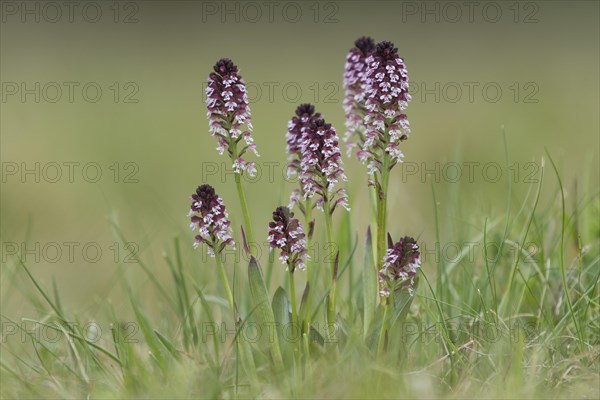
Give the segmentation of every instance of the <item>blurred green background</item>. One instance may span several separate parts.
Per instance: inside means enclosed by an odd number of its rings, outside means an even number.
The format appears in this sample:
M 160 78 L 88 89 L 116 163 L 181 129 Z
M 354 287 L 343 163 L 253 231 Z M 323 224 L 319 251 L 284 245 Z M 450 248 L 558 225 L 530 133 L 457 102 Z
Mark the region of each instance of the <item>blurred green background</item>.
M 465 211 L 460 215 L 442 215 L 448 231 L 465 224 L 470 213 L 493 217 L 506 210 L 507 176 L 515 181 L 515 194 L 529 190 L 528 173 L 536 175 L 545 146 L 559 165 L 568 196 L 573 199 L 576 179 L 579 196 L 597 195 L 599 160 L 599 3 L 595 1 L 481 2 L 471 10 L 462 3 L 373 1 L 262 3 L 181 1 L 111 2 L 76 2 L 72 16 L 64 6 L 33 2 L 3 2 L 0 61 L 2 86 L 1 127 L 2 189 L 1 193 L 2 285 L 2 313 L 17 318 L 28 311 L 19 288 L 28 284 L 21 275 L 15 279 L 4 272 L 15 263 L 14 244 L 21 253 L 24 241 L 34 252 L 25 256 L 28 267 L 48 286 L 54 276 L 64 302 L 83 313 L 106 298 L 119 303 L 112 221 L 118 224 L 127 240 L 139 247 L 138 254 L 158 275 L 167 274 L 161 254 L 178 235 L 199 278 L 213 264 L 202 265 L 201 252 L 191 253 L 192 236 L 187 227 L 188 197 L 199 183 L 211 183 L 224 199 L 236 227 L 242 222 L 232 175 L 221 176 L 223 163 L 208 132 L 203 95 L 204 82 L 214 63 L 223 56 L 234 59 L 248 85 L 262 176 L 255 182 L 246 184 L 256 237 L 263 239 L 272 210 L 286 201 L 294 184 L 283 182 L 286 125 L 298 103 L 312 101 L 342 136 L 344 129 L 342 76 L 346 54 L 356 38 L 363 35 L 394 41 L 405 60 L 413 86 L 413 100 L 407 112 L 414 133 L 404 145 L 405 160 L 418 170 L 413 176 L 398 166 L 393 174 L 390 229 L 394 235 L 420 235 L 423 242 L 434 243 L 432 185 L 441 208 L 453 200 Z M 369 222 L 365 168 L 354 159 L 345 158 L 352 205 L 353 234 L 363 235 Z M 448 163 L 480 162 L 469 180 L 464 167 L 457 184 Z M 98 247 L 103 251 L 97 262 L 86 261 L 81 249 L 87 243 L 95 243 L 88 256 Z M 556 195 L 555 179 L 547 168 L 545 196 Z M 481 167 L 491 162 L 501 166 L 502 178 L 494 182 L 494 168 L 484 173 Z M 440 167 L 440 181 L 420 176 L 424 168 L 432 169 Z M 506 132 L 511 168 L 506 166 L 502 127 Z M 71 261 L 64 242 L 78 242 Z M 49 243 L 58 243 L 64 254 L 54 263 L 55 251 Z M 21 176 L 22 168 L 35 169 L 38 162 L 40 172 Z M 116 261 L 123 261 L 128 249 L 120 248 Z M 61 166 L 61 177 L 55 181 L 56 163 Z M 124 267 L 132 272 L 139 267 L 132 262 Z M 270 179 L 267 165 L 273 165 L 274 179 Z M 70 183 L 68 162 L 75 172 Z M 94 102 L 98 86 L 103 95 Z M 215 164 L 219 172 L 206 175 Z M 103 176 L 94 181 L 98 166 Z M 147 279 L 139 272 L 140 287 Z M 95 162 L 83 174 L 82 166 Z

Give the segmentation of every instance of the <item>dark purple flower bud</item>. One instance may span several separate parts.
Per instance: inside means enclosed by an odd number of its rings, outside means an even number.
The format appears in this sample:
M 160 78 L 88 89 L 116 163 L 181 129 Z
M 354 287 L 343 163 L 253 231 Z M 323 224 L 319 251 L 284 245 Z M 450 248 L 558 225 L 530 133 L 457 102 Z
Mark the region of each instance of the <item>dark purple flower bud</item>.
M 214 72 L 210 73 L 206 90 L 209 125 L 212 136 L 219 140 L 217 149 L 221 155 L 227 150 L 229 154 L 235 161 L 233 167 L 238 174 L 247 171 L 252 177 L 256 171 L 253 161 L 245 161 L 242 157 L 246 151 L 251 151 L 258 157 L 256 146 L 253 142 L 251 117 L 245 82 L 239 73 L 238 67 L 229 59 L 225 58 L 218 61 L 213 68 Z M 238 148 L 237 144 L 243 139 L 245 144 L 243 148 Z
M 403 155 L 399 148 L 399 144 L 411 132 L 407 117 L 403 112 L 411 99 L 408 89 L 409 88 L 407 71 L 403 59 L 399 57 L 397 53 L 398 49 L 389 40 L 378 43 L 373 53 L 366 58 L 367 69 L 364 76 L 365 84 L 364 89 L 366 114 L 365 118 L 366 132 L 359 158 L 368 163 L 370 174 L 381 168 L 378 162 L 382 157 L 381 150 L 387 152 L 391 157 L 393 163 L 402 162 Z
M 355 47 L 351 49 L 347 55 L 344 74 L 343 85 L 345 92 L 345 97 L 343 103 L 345 113 L 347 130 L 344 136 L 344 141 L 346 144 L 349 152 L 358 144 L 351 140 L 361 141 L 361 136 L 364 136 L 364 114 L 365 110 L 364 105 L 365 73 L 367 69 L 366 59 L 371 55 L 375 48 L 375 43 L 373 39 L 369 37 L 361 37 L 355 41 Z M 354 138 L 355 134 L 359 137 Z
M 208 247 L 208 254 L 212 256 L 221 252 L 226 245 L 234 246 L 228 214 L 221 198 L 215 192 L 214 188 L 209 185 L 205 184 L 198 187 L 195 193 L 190 196 L 192 203 L 189 215 L 191 218 L 190 226 L 193 231 L 198 230 L 199 234 L 195 236 L 194 248 L 197 248 L 200 243 L 205 243 Z
M 407 288 L 411 296 L 414 294 L 415 284 L 415 277 L 417 270 L 421 266 L 419 247 L 414 239 L 408 236 L 402 238 L 390 248 L 388 248 L 386 255 L 383 260 L 383 266 L 379 272 L 380 294 L 382 296 L 388 297 L 391 292 L 400 288 Z
M 280 249 L 280 261 L 288 265 L 288 270 L 294 272 L 296 268 L 303 270 L 305 269 L 305 263 L 307 256 L 306 241 L 304 232 L 298 220 L 294 217 L 294 213 L 284 206 L 279 206 L 273 213 L 273 221 L 269 223 L 269 232 L 268 241 L 270 245 L 270 249 Z
M 334 190 L 335 184 L 342 180 L 347 180 L 344 171 L 339 146 L 339 140 L 334 127 L 322 118 L 312 118 L 303 130 L 300 146 L 301 157 L 300 162 L 300 182 L 304 198 L 312 198 L 316 193 L 319 197 L 316 203 L 320 208 L 325 201 L 329 201 L 333 205 L 332 209 L 339 204 L 349 210 L 345 189 Z

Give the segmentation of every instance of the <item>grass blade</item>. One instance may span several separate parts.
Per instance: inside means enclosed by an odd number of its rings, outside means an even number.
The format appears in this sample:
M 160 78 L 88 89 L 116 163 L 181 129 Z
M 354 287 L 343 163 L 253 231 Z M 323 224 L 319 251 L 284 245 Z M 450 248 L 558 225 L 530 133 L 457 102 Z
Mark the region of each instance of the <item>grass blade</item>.
M 257 316 L 260 325 L 265 328 L 275 325 L 275 318 L 270 303 L 267 291 L 260 268 L 257 261 L 253 256 L 251 259 L 248 268 L 249 284 L 252 297 L 255 307 L 257 307 Z M 279 368 L 283 367 L 283 362 L 280 350 L 278 337 L 274 337 L 272 343 L 269 344 L 271 355 L 276 367 Z

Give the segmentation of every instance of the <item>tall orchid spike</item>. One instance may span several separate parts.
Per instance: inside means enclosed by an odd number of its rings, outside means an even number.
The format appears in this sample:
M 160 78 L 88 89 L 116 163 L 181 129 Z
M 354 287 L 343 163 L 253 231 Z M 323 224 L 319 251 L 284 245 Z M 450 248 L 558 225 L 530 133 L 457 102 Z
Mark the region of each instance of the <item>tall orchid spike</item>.
M 288 123 L 288 129 L 286 134 L 287 150 L 290 159 L 296 157 L 300 157 L 300 153 L 301 141 L 304 129 L 308 126 L 311 121 L 322 116 L 319 112 L 315 114 L 315 107 L 311 104 L 306 103 L 298 106 L 293 117 Z
M 254 162 L 246 161 L 243 157 L 248 150 L 259 156 L 252 135 L 252 127 L 250 110 L 245 82 L 239 73 L 238 67 L 229 59 L 223 58 L 218 61 L 213 68 L 214 71 L 209 74 L 208 83 L 206 90 L 209 125 L 212 136 L 216 138 L 218 142 L 217 150 L 222 155 L 226 150 L 233 162 L 234 171 L 240 174 L 245 171 L 251 176 L 255 176 L 256 170 Z M 240 148 L 242 139 L 245 147 Z
M 293 117 L 288 123 L 288 128 L 286 134 L 286 148 L 288 155 L 289 162 L 288 167 L 288 176 L 298 175 L 300 172 L 300 161 L 302 156 L 301 149 L 302 138 L 305 130 L 314 119 L 322 117 L 320 113 L 315 113 L 315 107 L 311 104 L 306 103 L 298 106 Z
M 398 146 L 400 142 L 406 140 L 410 132 L 410 126 L 405 111 L 411 98 L 409 93 L 408 74 L 403 59 L 397 55 L 398 49 L 389 40 L 378 43 L 373 53 L 366 59 L 367 69 L 364 76 L 365 82 L 364 90 L 366 114 L 364 119 L 366 130 L 364 141 L 361 148 L 357 153 L 360 160 L 367 163 L 370 175 L 381 170 L 381 160 L 385 151 L 390 157 L 392 162 L 391 169 L 397 162 L 402 162 L 403 154 Z
M 364 134 L 366 129 L 364 125 L 365 107 L 365 73 L 367 69 L 366 59 L 371 55 L 375 48 L 375 43 L 373 39 L 369 37 L 361 37 L 355 41 L 355 47 L 350 50 L 347 56 L 346 61 L 343 82 L 343 86 L 345 90 L 345 95 L 343 103 L 345 114 L 345 124 L 347 129 L 344 136 L 344 141 L 347 147 L 349 156 L 354 147 L 361 145 L 364 140 Z
M 302 192 L 305 198 L 311 198 L 316 195 L 318 196 L 316 203 L 319 208 L 328 200 L 332 206 L 333 211 L 338 204 L 349 210 L 349 206 L 345 189 L 342 188 L 335 190 L 335 184 L 342 180 L 347 180 L 344 170 L 339 147 L 339 140 L 334 127 L 322 118 L 314 118 L 309 121 L 308 126 L 304 127 L 300 145 L 300 182 Z

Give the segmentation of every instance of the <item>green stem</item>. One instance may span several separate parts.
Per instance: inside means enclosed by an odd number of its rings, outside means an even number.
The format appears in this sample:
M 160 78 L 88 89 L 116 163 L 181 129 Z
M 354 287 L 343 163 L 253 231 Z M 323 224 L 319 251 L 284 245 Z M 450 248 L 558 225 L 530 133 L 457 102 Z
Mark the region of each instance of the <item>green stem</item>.
M 292 312 L 292 325 L 295 330 L 298 326 L 297 308 L 296 303 L 296 295 L 295 290 L 294 273 L 291 269 L 291 267 L 288 263 L 288 267 L 290 270 L 290 278 L 289 282 L 290 286 L 290 296 Z
M 387 204 L 390 168 L 390 155 L 386 152 L 384 156 L 381 173 L 381 195 L 378 194 L 377 198 L 378 202 L 377 229 L 377 269 L 379 269 L 379 263 L 381 263 L 386 253 L 387 248 L 386 243 Z M 384 300 L 382 297 L 381 301 L 383 304 Z
M 292 331 L 300 333 L 301 332 L 301 328 L 298 324 L 297 305 L 296 300 L 296 296 L 294 276 L 294 271 L 292 270 L 292 266 L 288 261 L 288 268 L 290 272 L 289 279 L 290 291 L 290 295 L 292 314 Z M 300 346 L 294 348 L 293 357 L 294 361 L 293 366 L 293 374 L 295 377 L 297 372 L 296 370 L 298 358 L 297 358 L 299 354 L 297 352 Z
M 335 333 L 334 322 L 335 322 L 336 306 L 336 294 L 337 278 L 335 275 L 335 257 L 331 264 L 331 275 L 332 283 L 327 310 L 327 314 L 328 328 L 330 336 L 330 340 L 332 340 Z M 327 247 L 334 244 L 333 240 L 332 223 L 331 207 L 328 199 L 324 203 L 324 208 L 327 237 Z
M 232 292 L 229 284 L 228 279 L 220 254 L 216 254 L 215 257 L 217 265 L 221 275 L 221 279 L 223 283 L 228 301 L 231 309 L 233 311 L 235 310 L 234 306 L 234 302 Z
M 310 229 L 310 225 L 312 218 L 312 206 L 310 198 L 305 200 L 305 222 L 306 236 L 307 250 L 309 257 L 308 256 L 305 263 L 306 265 L 306 278 L 307 284 L 310 284 L 312 277 L 311 272 L 312 268 L 312 260 L 311 256 L 312 244 L 312 235 L 309 235 Z M 305 321 L 303 321 L 303 332 L 309 334 L 310 334 L 310 330 L 312 301 L 311 300 L 312 296 L 313 288 L 308 292 L 308 296 L 306 300 L 306 304 L 307 310 L 306 314 Z
M 257 245 L 254 242 L 254 238 L 252 230 L 252 226 L 248 209 L 246 197 L 244 189 L 242 185 L 241 178 L 241 173 L 234 173 L 236 187 L 238 194 L 243 215 L 246 238 L 250 252 L 252 256 L 256 257 L 256 250 L 253 249 L 252 245 Z M 237 145 L 237 141 L 230 136 L 230 152 L 232 164 L 234 163 L 238 157 Z
M 241 178 L 240 174 L 235 173 L 235 178 L 236 186 L 242 210 L 244 220 L 245 230 L 246 237 L 249 249 L 252 256 L 256 256 L 256 251 L 252 245 L 255 245 L 254 240 L 250 218 L 246 199 L 245 192 L 241 183 Z
M 385 348 L 385 338 L 388 327 L 388 311 L 390 307 L 388 303 L 386 297 L 385 303 L 381 303 L 384 308 L 384 312 L 382 321 L 382 325 L 378 342 L 377 355 L 379 359 L 383 355 Z
M 312 206 L 310 198 L 305 200 L 305 224 L 306 236 L 307 250 L 310 257 L 311 253 L 312 240 L 312 236 L 309 236 L 310 225 L 312 218 Z M 306 279 L 309 283 L 311 279 L 311 271 L 312 261 L 309 256 L 305 262 L 306 268 Z

